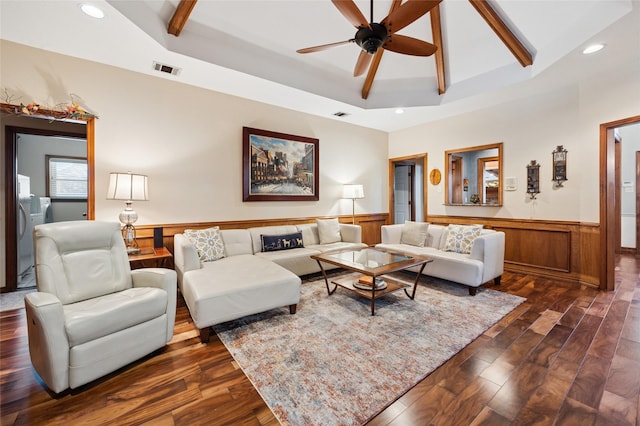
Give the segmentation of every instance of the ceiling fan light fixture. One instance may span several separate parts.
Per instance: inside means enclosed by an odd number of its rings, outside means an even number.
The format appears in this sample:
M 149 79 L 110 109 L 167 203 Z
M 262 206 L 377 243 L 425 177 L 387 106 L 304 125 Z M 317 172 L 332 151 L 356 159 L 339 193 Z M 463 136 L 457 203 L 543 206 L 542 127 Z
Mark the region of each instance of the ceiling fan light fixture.
M 370 25 L 371 29 L 362 26 L 357 32 L 355 36 L 356 44 L 368 53 L 373 54 L 384 44 L 387 38 L 387 31 L 385 26 L 377 23 L 371 23 Z
M 87 15 L 94 18 L 100 19 L 104 18 L 105 14 L 104 13 L 101 9 L 96 6 L 90 4 L 82 3 L 84 4 L 80 4 L 80 7 L 83 12 Z
M 584 49 L 583 48 L 582 54 L 587 55 L 595 53 L 601 50 L 605 47 L 605 45 L 600 43 L 596 43 L 588 46 Z

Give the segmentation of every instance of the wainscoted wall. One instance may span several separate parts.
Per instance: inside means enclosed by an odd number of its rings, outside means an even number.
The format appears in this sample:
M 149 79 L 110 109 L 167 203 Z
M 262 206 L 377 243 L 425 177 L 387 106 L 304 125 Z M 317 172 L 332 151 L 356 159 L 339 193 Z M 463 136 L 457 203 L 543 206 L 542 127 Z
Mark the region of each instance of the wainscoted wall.
M 446 225 L 450 223 L 467 224 L 481 223 L 487 228 L 505 232 L 505 269 L 509 271 L 536 275 L 556 280 L 560 280 L 599 287 L 599 224 L 561 221 L 435 216 L 429 216 L 428 222 Z M 158 226 L 163 227 L 163 244 L 173 252 L 173 236 L 187 229 L 199 229 L 215 226 L 226 229 L 292 224 L 310 223 L 315 221 L 316 217 L 292 218 L 214 222 L 204 222 L 157 225 L 142 225 L 137 227 L 137 234 L 140 247 L 145 248 L 153 246 L 153 229 Z M 390 222 L 388 213 L 356 215 L 355 222 L 362 227 L 362 239 L 368 246 L 381 242 L 381 226 Z M 350 223 L 353 219 L 349 216 L 338 216 L 341 223 Z
M 599 225 L 595 223 L 586 223 L 563 221 L 490 218 L 433 216 L 429 216 L 428 222 L 443 224 L 455 223 L 464 224 L 482 224 L 487 228 L 505 232 L 505 269 L 514 272 L 519 272 L 599 287 Z
M 325 219 L 329 217 L 307 217 L 303 218 L 289 218 L 235 221 L 169 224 L 147 225 L 136 226 L 136 231 L 138 243 L 141 248 L 148 248 L 153 247 L 153 233 L 155 227 L 163 227 L 163 241 L 165 246 L 173 253 L 173 236 L 178 233 L 182 233 L 186 229 L 202 229 L 214 226 L 218 226 L 222 229 L 244 229 L 252 227 L 310 223 L 314 223 L 316 218 Z M 355 216 L 355 220 L 362 228 L 362 241 L 369 245 L 373 245 L 381 241 L 381 226 L 387 222 L 388 218 L 388 213 L 380 213 L 378 214 L 363 214 Z M 352 215 L 346 216 L 338 216 L 340 223 L 352 223 Z

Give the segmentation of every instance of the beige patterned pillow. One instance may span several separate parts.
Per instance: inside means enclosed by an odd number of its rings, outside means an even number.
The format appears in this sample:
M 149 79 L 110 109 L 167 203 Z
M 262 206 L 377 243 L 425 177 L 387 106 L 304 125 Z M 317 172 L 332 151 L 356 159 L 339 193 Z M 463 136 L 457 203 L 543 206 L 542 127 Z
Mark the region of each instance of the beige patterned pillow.
M 215 227 L 201 230 L 185 230 L 184 234 L 189 240 L 196 247 L 199 258 L 202 262 L 214 261 L 225 257 L 224 243 L 220 234 L 219 227 Z
M 446 251 L 450 251 L 460 253 L 470 253 L 475 239 L 479 236 L 483 226 L 471 225 L 472 226 L 461 225 L 449 225 L 447 228 L 447 232 L 446 243 L 444 249 Z
M 401 243 L 415 246 L 420 247 L 425 247 L 426 241 L 428 234 L 428 228 L 429 224 L 425 222 L 405 221 L 402 231 L 401 238 Z

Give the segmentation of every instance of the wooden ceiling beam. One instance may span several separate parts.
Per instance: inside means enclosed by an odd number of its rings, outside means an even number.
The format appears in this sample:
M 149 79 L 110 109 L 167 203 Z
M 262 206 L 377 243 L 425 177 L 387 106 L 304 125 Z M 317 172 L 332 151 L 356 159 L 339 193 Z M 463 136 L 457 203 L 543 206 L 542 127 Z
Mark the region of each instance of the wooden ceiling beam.
M 439 9 L 439 5 L 436 5 L 430 12 L 430 18 L 433 44 L 437 47 L 437 49 L 434 55 L 437 75 L 438 91 L 439 95 L 446 93 L 446 84 L 444 55 L 444 51 L 442 37 L 441 19 Z
M 168 26 L 168 33 L 175 36 L 179 36 L 187 21 L 197 1 L 198 0 L 181 0 Z
M 504 22 L 486 0 L 469 0 L 474 7 L 517 59 L 523 67 L 525 67 L 533 64 L 533 60 L 531 54 L 507 26 Z

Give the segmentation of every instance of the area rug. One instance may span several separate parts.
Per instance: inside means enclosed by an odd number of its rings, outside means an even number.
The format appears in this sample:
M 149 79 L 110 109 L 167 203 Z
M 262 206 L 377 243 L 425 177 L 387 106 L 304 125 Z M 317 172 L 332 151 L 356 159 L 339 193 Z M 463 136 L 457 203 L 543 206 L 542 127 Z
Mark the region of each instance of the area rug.
M 467 287 L 423 278 L 418 288 L 415 300 L 411 300 L 401 291 L 389 294 L 376 301 L 376 316 L 371 316 L 369 301 L 341 287 L 329 297 L 323 279 L 303 282 L 297 313 L 291 316 L 286 309 L 278 309 L 215 326 L 215 331 L 280 422 L 285 425 L 360 425 L 369 420 L 525 300 L 519 297 L 481 287 L 476 296 L 469 296 Z M 401 278 L 411 283 L 414 275 L 402 274 Z

